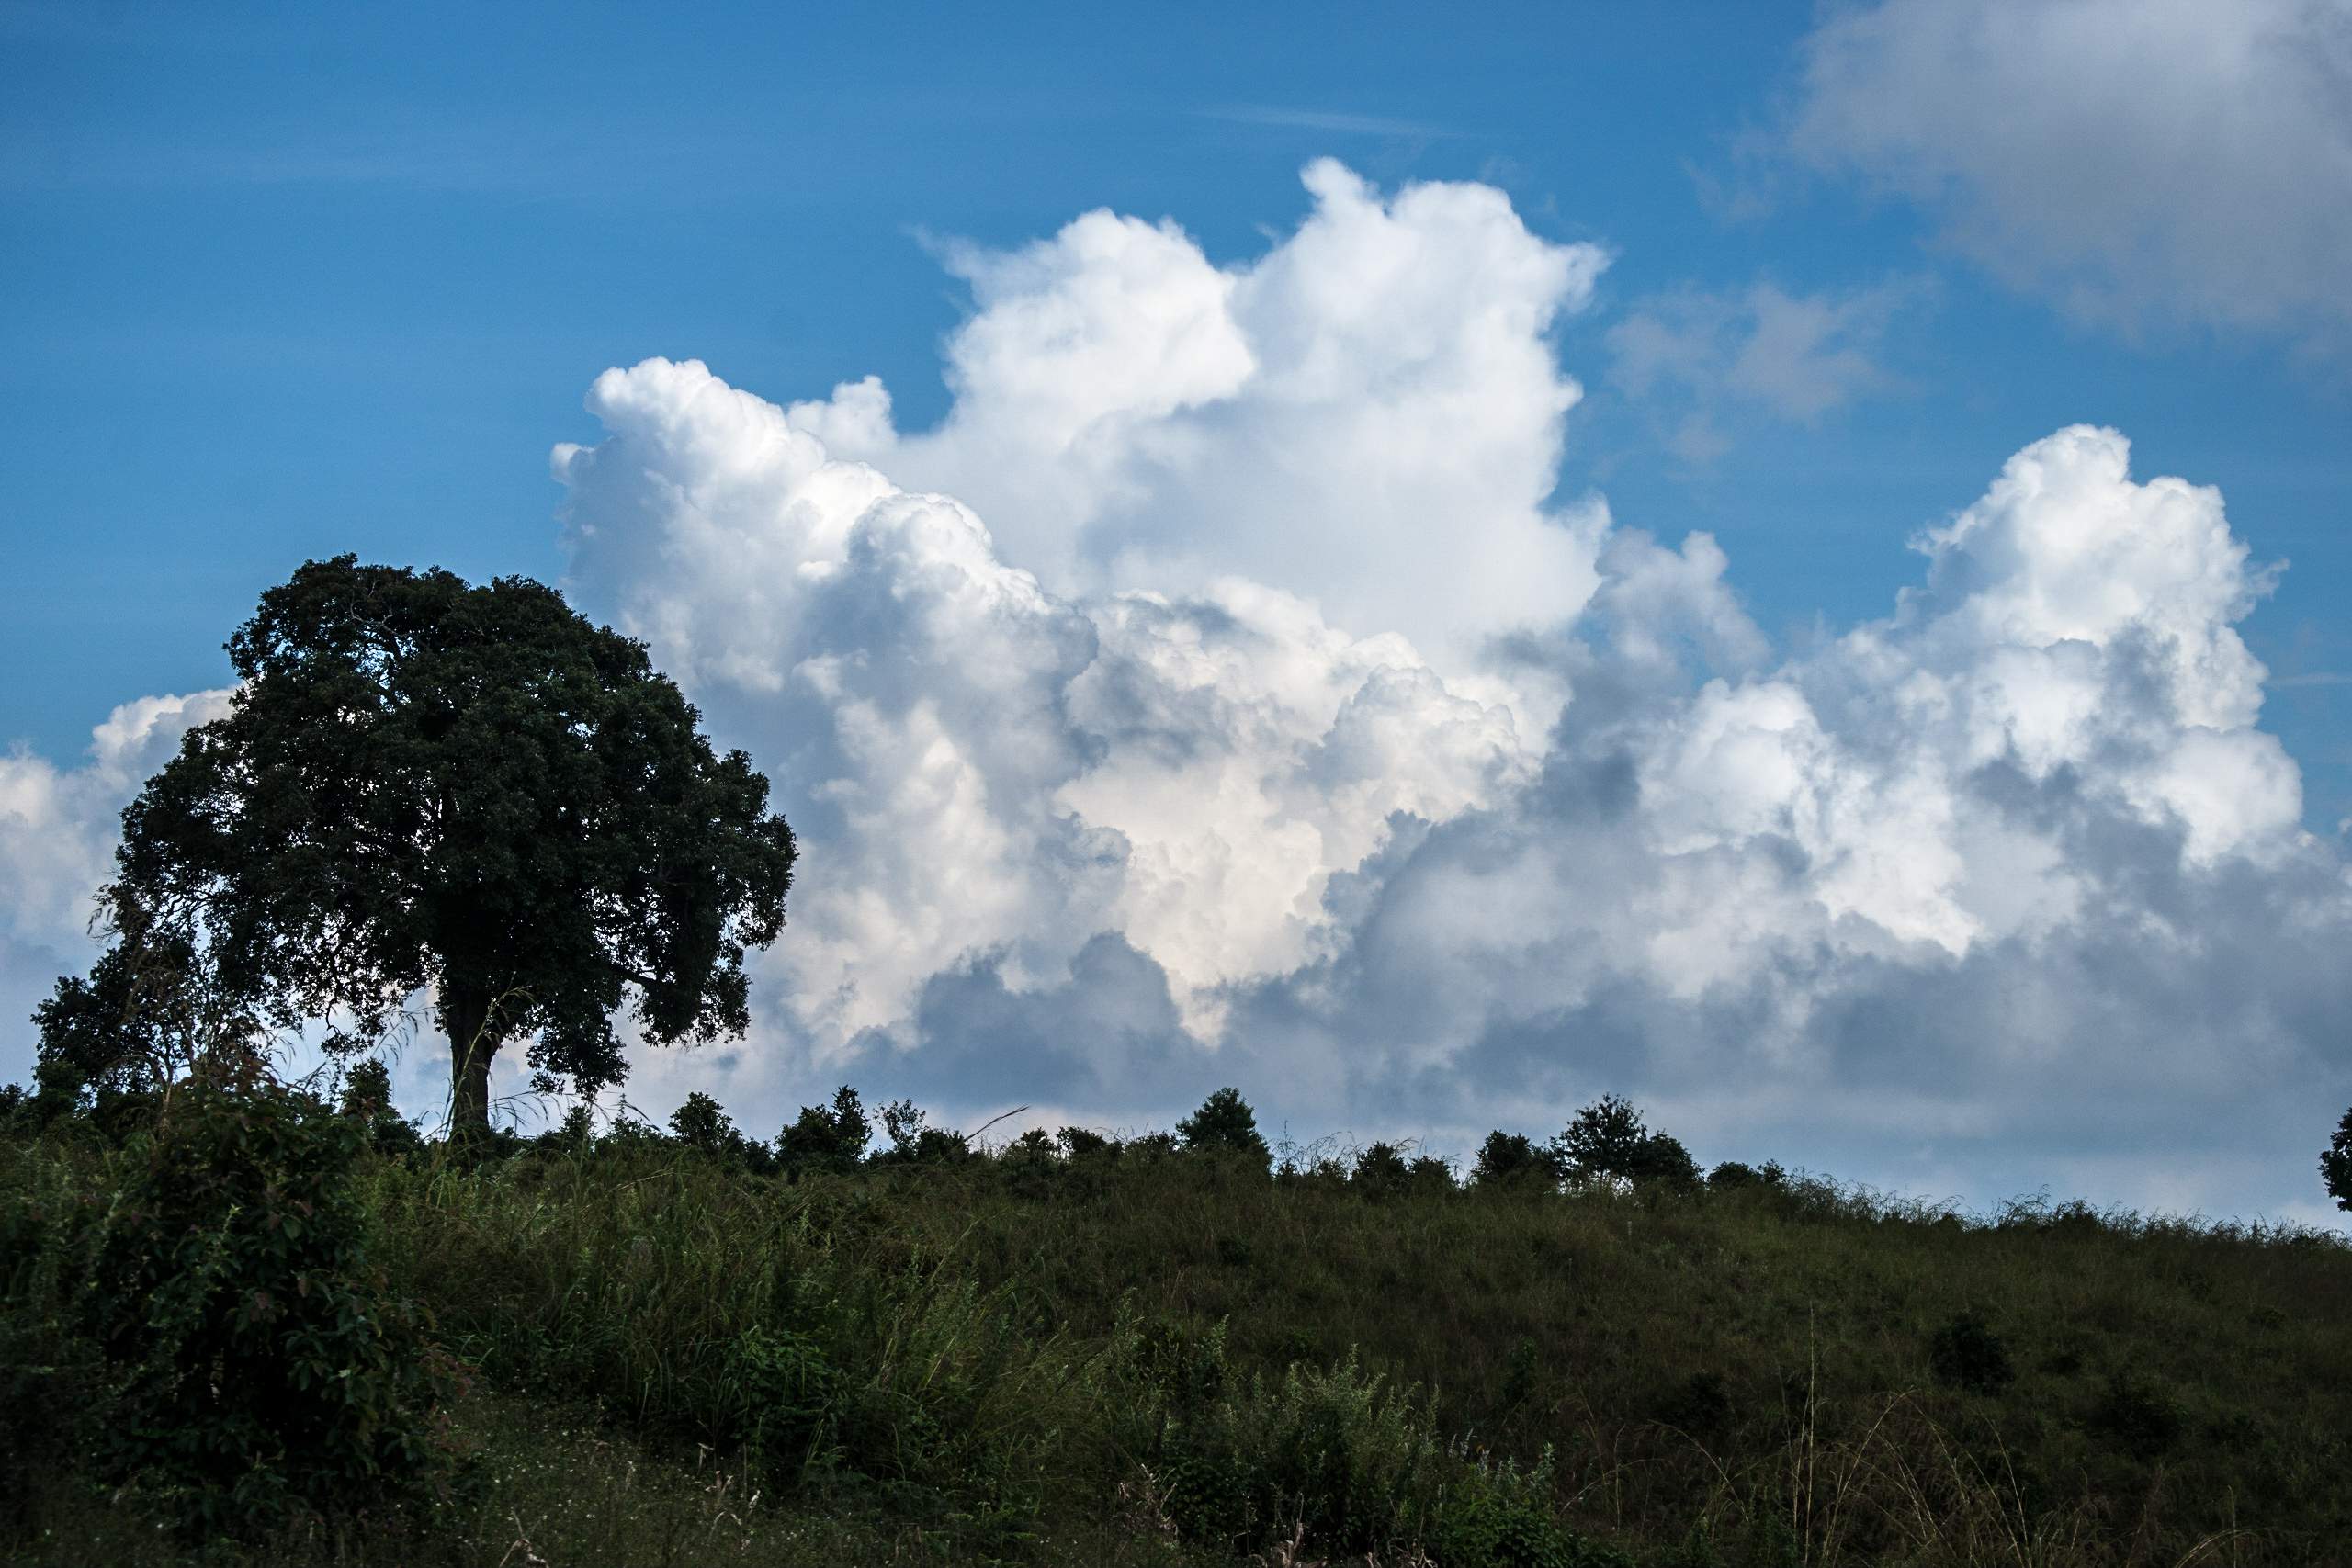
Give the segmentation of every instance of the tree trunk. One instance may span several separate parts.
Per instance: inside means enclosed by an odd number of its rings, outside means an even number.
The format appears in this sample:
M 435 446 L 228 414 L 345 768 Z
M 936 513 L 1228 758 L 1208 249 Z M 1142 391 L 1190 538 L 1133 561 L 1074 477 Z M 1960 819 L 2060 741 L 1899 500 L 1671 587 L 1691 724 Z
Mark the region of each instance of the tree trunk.
M 440 1012 L 454 1056 L 449 1132 L 453 1142 L 477 1142 L 487 1138 L 490 1131 L 490 1066 L 501 1043 L 491 1021 L 488 996 L 467 986 L 443 982 Z

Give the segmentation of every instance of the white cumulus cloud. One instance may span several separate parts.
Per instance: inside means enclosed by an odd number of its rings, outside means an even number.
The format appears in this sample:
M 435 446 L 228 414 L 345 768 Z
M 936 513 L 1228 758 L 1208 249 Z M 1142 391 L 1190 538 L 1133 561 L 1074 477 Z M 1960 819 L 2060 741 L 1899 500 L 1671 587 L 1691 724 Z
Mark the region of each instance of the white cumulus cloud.
M 2222 1057 L 2332 1081 L 2346 1076 L 2341 1045 L 2311 1026 L 2345 987 L 2293 960 L 2352 930 L 2342 858 L 2302 830 L 2297 769 L 2258 723 L 2264 674 L 2233 629 L 2270 586 L 2210 488 L 2132 475 L 2120 433 L 2077 426 L 2018 452 L 1979 498 L 1917 536 L 1926 570 L 1881 619 L 1781 660 L 1741 612 L 1723 551 L 1702 534 L 1671 547 L 1614 525 L 1598 501 L 1551 510 L 1575 389 L 1545 334 L 1584 295 L 1601 259 L 1536 240 L 1491 189 L 1419 186 L 1385 196 L 1329 163 L 1309 169 L 1310 214 L 1253 262 L 1215 266 L 1174 226 L 1094 213 L 1023 252 L 946 252 L 977 307 L 947 347 L 956 403 L 933 431 L 899 432 L 878 382 L 777 405 L 665 360 L 606 373 L 589 399 L 605 438 L 558 452 L 580 592 L 618 615 L 777 776 L 808 853 L 790 931 L 764 963 L 763 1027 L 791 1066 L 745 1067 L 740 1095 L 876 1063 L 978 1103 L 1002 1093 L 1135 1114 L 1238 1076 L 1306 1116 L 1436 1122 L 1467 1138 L 1519 1100 L 1638 1086 L 1704 1130 L 1809 1114 L 1812 1141 L 1877 1161 L 1965 1162 L 2043 1115 L 2127 1078 L 2155 1127 L 2220 1096 L 2252 1125 L 2269 1089 L 2217 1089 Z M 2250 992 L 2250 942 L 2281 994 Z
M 2352 881 L 2340 846 L 2305 832 L 2296 765 L 2260 724 L 2265 673 L 2235 629 L 2272 584 L 2210 488 L 2134 474 L 2120 432 L 2075 426 L 2031 444 L 1916 540 L 1924 569 L 1879 618 L 1787 654 L 1750 624 L 1717 542 L 1619 527 L 1600 501 L 1555 502 L 1575 383 L 1556 362 L 1551 326 L 1587 302 L 1602 254 L 1541 240 L 1490 187 L 1427 184 L 1383 193 L 1329 162 L 1309 166 L 1306 216 L 1252 260 L 1216 265 L 1176 226 L 1098 212 L 1010 254 L 944 248 L 975 305 L 946 347 L 956 402 L 934 429 L 900 431 L 878 380 L 773 402 L 689 360 L 607 370 L 587 398 L 602 436 L 555 451 L 575 601 L 631 632 L 772 778 L 804 849 L 786 933 L 757 961 L 754 1040 L 740 1053 L 645 1053 L 636 1092 L 653 1104 L 707 1087 L 757 1130 L 844 1078 L 986 1113 L 1023 1101 L 1128 1124 L 1177 1111 L 1225 1081 L 1302 1127 L 1428 1134 L 1459 1150 L 1498 1123 L 1540 1132 L 1577 1099 L 1631 1091 L 1704 1154 L 1804 1158 L 1883 1181 L 1991 1195 L 2096 1172 L 2105 1197 L 2259 1205 L 2307 1187 L 2301 1155 L 2258 1190 L 2236 1175 L 2324 1137 L 2317 1111 L 2352 1096 L 2343 1019 L 2352 1015 Z M 0 762 L 0 864 L 18 889 L 9 940 L 52 955 L 103 870 L 112 813 L 178 731 L 223 699 L 210 694 L 120 709 L 83 769 Z

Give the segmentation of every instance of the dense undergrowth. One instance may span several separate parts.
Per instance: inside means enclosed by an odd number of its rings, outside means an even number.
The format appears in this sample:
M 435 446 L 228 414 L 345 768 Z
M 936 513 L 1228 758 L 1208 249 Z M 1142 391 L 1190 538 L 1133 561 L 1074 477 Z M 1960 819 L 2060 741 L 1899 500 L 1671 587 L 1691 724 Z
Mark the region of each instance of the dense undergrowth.
M 2333 1563 L 2352 1560 L 2352 1250 L 2319 1234 L 2135 1218 L 2034 1201 L 1976 1218 L 1770 1169 L 1566 1182 L 1490 1146 L 1478 1182 L 1387 1148 L 1268 1168 L 1197 1122 L 1184 1138 L 1033 1137 L 982 1154 L 899 1108 L 884 1155 L 861 1159 L 821 1109 L 775 1146 L 746 1142 L 707 1107 L 668 1135 L 567 1131 L 461 1155 L 265 1084 L 186 1086 L 148 1122 L 17 1119 L 0 1156 L 2 1547 L 9 1560 L 540 1563 L 1012 1562 L 1493 1565 L 1770 1563 Z

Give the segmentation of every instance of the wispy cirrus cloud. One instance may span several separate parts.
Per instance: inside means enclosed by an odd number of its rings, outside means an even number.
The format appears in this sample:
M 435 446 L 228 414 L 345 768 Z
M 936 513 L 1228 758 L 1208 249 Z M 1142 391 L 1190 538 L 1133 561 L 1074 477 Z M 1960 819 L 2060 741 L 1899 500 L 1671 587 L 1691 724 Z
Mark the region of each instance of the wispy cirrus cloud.
M 1204 107 L 1193 111 L 1197 117 L 1223 121 L 1342 135 L 1360 135 L 1446 141 L 1462 136 L 1464 131 L 1421 120 L 1390 116 L 1263 105 L 1238 104 Z
M 1607 333 L 1611 382 L 1660 423 L 1668 446 L 1688 462 L 1710 462 L 1732 445 L 1732 424 L 1743 412 L 1808 425 L 1859 398 L 1899 390 L 1903 381 L 1883 364 L 1888 333 L 1900 317 L 1927 306 L 1935 291 L 1924 278 L 1901 278 L 1853 289 L 1793 294 L 1767 280 L 1735 291 L 1673 289 L 1636 300 Z

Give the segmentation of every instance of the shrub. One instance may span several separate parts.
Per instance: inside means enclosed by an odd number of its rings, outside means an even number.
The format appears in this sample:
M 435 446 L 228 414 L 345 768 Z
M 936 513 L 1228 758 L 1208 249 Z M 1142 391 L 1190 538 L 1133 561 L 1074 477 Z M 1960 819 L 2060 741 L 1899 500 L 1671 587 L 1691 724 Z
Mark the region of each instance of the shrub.
M 1933 1332 L 1929 1348 L 1929 1365 L 1937 1381 L 1949 1387 L 1973 1393 L 1995 1393 L 2015 1380 L 2015 1371 L 2005 1342 L 1974 1313 L 1962 1313 Z
M 1278 1380 L 1256 1378 L 1187 1418 L 1170 1421 L 1157 1472 L 1170 1490 L 1169 1512 L 1183 1534 L 1231 1549 L 1246 1550 L 1295 1528 L 1317 1548 L 1372 1552 L 1415 1542 L 1427 1531 L 1451 1461 L 1434 1437 L 1416 1391 L 1391 1393 L 1377 1375 L 1364 1373 L 1351 1357 L 1328 1371 L 1294 1362 Z
M 1663 1424 L 1695 1438 L 1719 1435 L 1730 1426 L 1733 1413 L 1732 1403 L 1722 1373 L 1702 1370 L 1672 1386 L 1659 1404 L 1658 1418 Z
M 2111 1373 L 2105 1393 L 2091 1413 L 2090 1427 L 2109 1438 L 2120 1450 L 2143 1462 L 2154 1460 L 2171 1449 L 2182 1435 L 2184 1417 L 2179 1405 L 2168 1393 L 2126 1371 Z
M 117 1374 L 120 1403 L 110 1442 L 120 1472 L 157 1486 L 191 1526 L 207 1533 L 263 1528 L 303 1512 L 330 1513 L 435 1489 L 447 1475 L 449 1454 L 438 1406 L 455 1390 L 455 1366 L 430 1343 L 423 1312 L 391 1294 L 368 1255 L 367 1216 L 351 1180 L 364 1130 L 316 1100 L 245 1071 L 227 1080 L 183 1083 L 153 1133 L 140 1134 L 114 1159 L 118 1187 L 92 1261 L 88 1300 L 96 1340 Z
M 1551 1458 L 1548 1452 L 1533 1472 L 1522 1472 L 1509 1463 L 1473 1466 L 1450 1487 L 1426 1541 L 1431 1557 L 1447 1568 L 1631 1568 L 1618 1553 L 1597 1550 L 1555 1519 L 1546 1502 L 1551 1489 Z
M 29 1146 L 11 1152 L 11 1190 L 0 1206 L 0 1527 L 19 1523 L 44 1476 L 54 1470 L 62 1457 L 83 1455 L 101 1427 L 107 1371 L 87 1337 L 74 1334 L 70 1303 L 82 1280 L 81 1253 L 99 1196 L 71 1179 L 67 1166 Z

